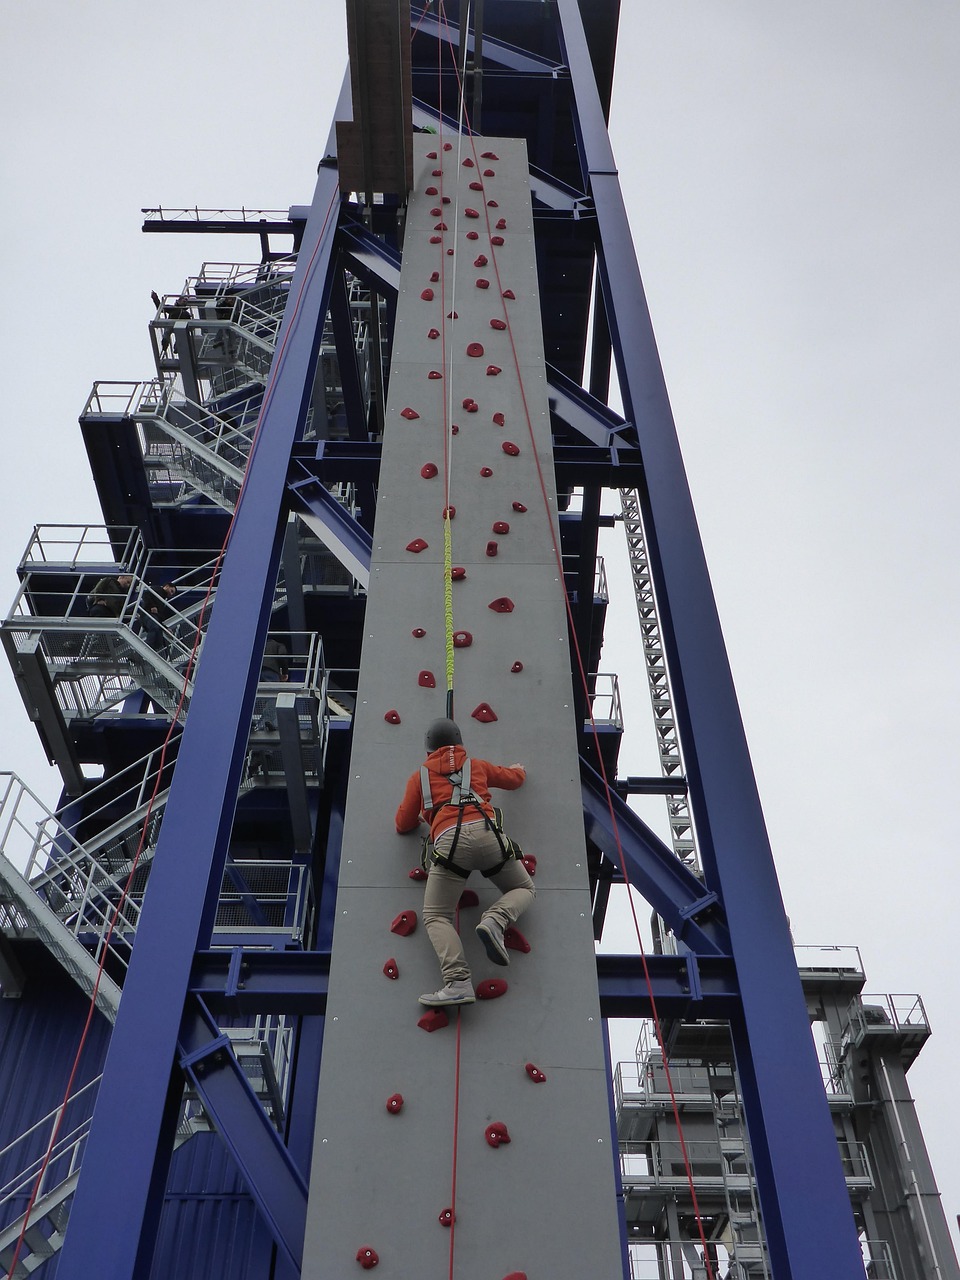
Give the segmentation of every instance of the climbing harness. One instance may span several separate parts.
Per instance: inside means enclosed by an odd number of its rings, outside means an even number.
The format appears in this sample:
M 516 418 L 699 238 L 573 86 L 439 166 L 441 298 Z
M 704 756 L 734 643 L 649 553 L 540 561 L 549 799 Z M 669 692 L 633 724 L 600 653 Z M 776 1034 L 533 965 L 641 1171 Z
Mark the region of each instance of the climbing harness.
M 481 872 L 485 878 L 495 877 L 512 859 L 522 860 L 522 849 L 503 831 L 503 814 L 501 809 L 493 807 L 493 819 L 485 812 L 485 801 L 471 789 L 471 761 L 468 756 L 460 770 L 448 775 L 452 788 L 451 799 L 435 804 L 433 800 L 429 770 L 425 765 L 421 767 L 420 776 L 423 809 L 431 821 L 440 809 L 450 807 L 459 810 L 453 840 L 448 854 L 442 855 L 437 852 L 429 836 L 423 837 L 421 848 L 421 867 L 427 871 L 432 863 L 442 865 L 464 879 L 468 878 L 472 871 L 457 866 L 453 860 L 463 821 L 464 810 L 471 805 L 479 811 L 487 829 L 494 834 L 502 855 L 501 861 L 493 867 Z

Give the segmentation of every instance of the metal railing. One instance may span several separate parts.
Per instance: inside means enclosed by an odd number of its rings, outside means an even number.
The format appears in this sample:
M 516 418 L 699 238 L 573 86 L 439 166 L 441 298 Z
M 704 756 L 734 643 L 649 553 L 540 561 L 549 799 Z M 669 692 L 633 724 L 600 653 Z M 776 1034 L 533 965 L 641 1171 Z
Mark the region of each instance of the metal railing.
M 615 673 L 597 673 L 590 678 L 594 684 L 594 691 L 590 696 L 590 706 L 593 722 L 599 728 L 610 727 L 621 732 L 624 726 L 618 677 Z
M 831 973 L 839 976 L 864 977 L 864 970 L 858 946 L 849 945 L 832 946 L 824 945 L 804 945 L 794 945 L 794 952 L 798 968 L 801 973 Z
M 231 945 L 222 941 L 223 935 L 243 934 L 255 947 L 257 938 L 281 937 L 287 943 L 301 944 L 311 935 L 315 909 L 313 882 L 309 867 L 287 861 L 258 861 L 231 862 L 225 867 L 215 919 L 213 946 Z
M 61 1132 L 53 1148 L 37 1194 L 38 1199 L 77 1171 L 89 1131 L 92 1112 L 101 1079 L 99 1075 L 67 1098 L 60 1128 Z M 0 1166 L 17 1168 L 18 1172 L 0 1188 L 0 1217 L 5 1218 L 4 1208 L 12 1201 L 30 1196 L 46 1155 L 46 1150 L 61 1111 L 59 1106 L 25 1131 L 0 1151 Z
M 702 1250 L 699 1242 L 691 1239 L 669 1239 L 665 1240 L 630 1240 L 628 1244 L 630 1280 L 697 1280 L 708 1280 L 709 1272 L 702 1258 Z M 710 1244 L 713 1254 L 711 1265 L 712 1273 L 719 1280 L 754 1280 L 758 1273 L 745 1262 L 738 1261 L 735 1249 L 721 1240 Z
M 872 1032 L 929 1033 L 930 1028 L 921 997 L 916 994 L 863 994 L 850 1003 L 847 1016 L 854 1035 Z

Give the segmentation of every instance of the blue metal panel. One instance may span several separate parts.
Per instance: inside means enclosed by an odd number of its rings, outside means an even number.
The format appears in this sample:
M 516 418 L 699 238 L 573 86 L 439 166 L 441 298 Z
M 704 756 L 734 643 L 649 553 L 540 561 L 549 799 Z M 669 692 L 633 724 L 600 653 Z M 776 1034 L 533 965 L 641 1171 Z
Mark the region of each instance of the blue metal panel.
M 575 91 L 580 160 L 594 198 L 601 241 L 600 269 L 626 414 L 640 434 L 647 489 L 648 535 L 681 729 L 681 739 L 708 887 L 719 893 L 727 917 L 742 998 L 737 1060 L 746 1076 L 745 1099 L 765 1225 L 775 1273 L 791 1280 L 862 1276 L 862 1261 L 820 1075 L 712 593 L 602 111 L 576 0 L 558 0 L 567 57 Z

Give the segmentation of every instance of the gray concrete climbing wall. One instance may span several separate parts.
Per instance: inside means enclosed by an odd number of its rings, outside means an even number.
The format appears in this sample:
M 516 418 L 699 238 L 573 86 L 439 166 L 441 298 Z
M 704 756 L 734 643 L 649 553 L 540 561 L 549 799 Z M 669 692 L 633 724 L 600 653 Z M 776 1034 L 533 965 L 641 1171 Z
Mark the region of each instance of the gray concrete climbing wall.
M 556 509 L 526 152 L 520 140 L 452 138 L 416 136 L 416 186 L 407 223 L 341 869 L 303 1270 L 304 1280 L 335 1280 L 362 1272 L 356 1252 L 364 1246 L 378 1254 L 377 1277 L 491 1280 L 522 1272 L 531 1280 L 609 1280 L 622 1274 L 614 1169 L 590 914 L 564 601 L 555 550 Z M 536 860 L 537 901 L 518 926 L 531 946 L 505 969 L 490 965 L 472 930 L 494 889 L 474 875 L 482 907 L 462 909 L 460 924 L 475 983 L 504 977 L 507 993 L 451 1013 L 447 1027 L 422 1030 L 417 995 L 440 986 L 439 968 L 422 924 L 408 937 L 391 932 L 391 923 L 403 912 L 422 914 L 422 884 L 408 877 L 419 858 L 419 838 L 395 834 L 393 817 L 407 778 L 422 762 L 424 726 L 445 712 L 444 537 L 445 476 L 449 476 L 453 545 L 453 626 L 471 642 L 455 650 L 455 710 L 469 753 L 501 763 L 524 762 L 529 774 L 522 790 L 501 797 L 509 831 Z M 484 1133 L 493 1121 L 507 1126 L 510 1145 L 489 1146 Z M 456 1176 L 456 1221 L 453 1233 L 438 1220 L 452 1203 Z M 537 1083 L 524 1068 L 529 1062 L 547 1077 Z M 404 1106 L 392 1114 L 386 1101 L 398 1093 Z M 397 963 L 395 980 L 383 973 L 389 959 Z M 473 717 L 486 704 L 496 719 Z

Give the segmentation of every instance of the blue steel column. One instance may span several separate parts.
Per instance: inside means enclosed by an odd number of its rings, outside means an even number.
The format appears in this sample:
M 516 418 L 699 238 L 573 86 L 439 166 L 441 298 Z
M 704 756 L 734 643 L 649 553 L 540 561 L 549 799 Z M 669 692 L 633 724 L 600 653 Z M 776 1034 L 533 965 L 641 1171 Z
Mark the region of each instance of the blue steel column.
M 646 479 L 645 516 L 690 791 L 707 883 L 722 899 L 730 931 L 743 1009 L 734 1029 L 765 1228 L 776 1280 L 821 1280 L 826 1276 L 861 1280 L 863 1267 L 835 1138 L 819 1072 L 786 921 L 720 627 L 577 0 L 557 0 L 566 57 L 572 79 L 581 163 L 597 212 L 601 277 L 626 413 L 639 431 Z
M 329 268 L 338 218 L 337 171 L 321 167 L 266 394 L 260 430 L 226 556 L 149 885 L 128 972 L 58 1272 L 59 1280 L 87 1280 L 96 1275 L 118 1280 L 149 1275 L 153 1241 L 160 1210 L 181 1084 L 175 1054 L 194 953 L 204 942 L 216 904 L 231 829 L 261 653 L 271 607 L 285 521 L 284 492 L 290 454 L 308 408 L 329 290 Z

